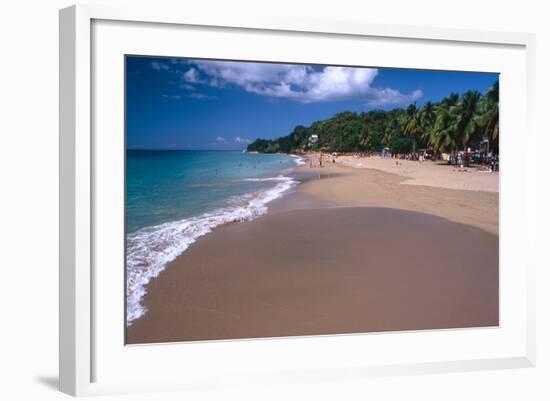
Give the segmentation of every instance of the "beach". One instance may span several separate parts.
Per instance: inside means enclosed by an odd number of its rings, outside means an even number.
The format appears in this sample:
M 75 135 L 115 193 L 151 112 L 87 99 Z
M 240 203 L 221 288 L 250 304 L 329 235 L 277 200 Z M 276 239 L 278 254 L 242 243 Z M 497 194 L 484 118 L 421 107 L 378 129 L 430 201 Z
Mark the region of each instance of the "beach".
M 481 173 L 470 167 L 469 172 L 456 172 L 456 167 L 429 162 L 420 163 L 416 161 L 400 160 L 400 167 L 395 167 L 395 159 L 372 157 L 359 158 L 343 157 L 333 163 L 327 155 L 323 161 L 324 168 L 314 168 L 320 174 L 321 180 L 307 182 L 301 186 L 300 190 L 317 198 L 331 202 L 338 206 L 355 206 L 386 207 L 420 212 L 440 216 L 452 221 L 478 227 L 498 236 L 498 173 Z
M 481 171 L 474 167 L 468 168 L 464 168 L 459 172 L 459 167 L 447 166 L 445 161 L 434 162 L 426 161 L 421 163 L 409 160 L 375 157 L 363 157 L 344 156 L 336 158 L 338 164 L 364 169 L 373 169 L 397 175 L 406 179 L 402 183 L 408 185 L 428 186 L 432 187 L 473 191 L 494 192 L 499 192 L 499 185 L 498 174 L 494 174 Z M 398 161 L 399 165 L 397 167 L 395 161 Z M 331 159 L 327 155 L 326 159 Z
M 172 261 L 148 285 L 142 302 L 148 311 L 127 327 L 127 344 L 187 341 L 432 329 L 498 326 L 498 173 L 457 172 L 450 166 L 404 161 L 396 168 L 392 159 L 372 158 L 354 158 L 346 155 L 334 163 L 326 156 L 323 168 L 305 165 L 297 169 L 309 177 L 287 195 L 267 203 L 269 212 L 249 221 L 225 224 L 202 236 Z

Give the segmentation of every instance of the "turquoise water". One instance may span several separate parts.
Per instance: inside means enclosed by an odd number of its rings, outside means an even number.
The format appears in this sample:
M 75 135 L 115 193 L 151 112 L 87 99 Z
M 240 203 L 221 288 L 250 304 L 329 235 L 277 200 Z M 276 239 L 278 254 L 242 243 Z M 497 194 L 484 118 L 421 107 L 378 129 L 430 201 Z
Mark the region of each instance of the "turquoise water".
M 286 155 L 272 154 L 255 154 L 232 151 L 176 151 L 128 150 L 126 164 L 126 200 L 127 322 L 129 324 L 147 312 L 141 301 L 146 292 L 146 285 L 164 269 L 166 265 L 184 251 L 199 237 L 226 223 L 250 220 L 265 213 L 269 202 L 282 196 L 299 183 L 288 175 L 297 164 L 303 163 L 301 159 Z
M 296 165 L 295 159 L 287 155 L 243 153 L 239 151 L 176 151 L 154 150 L 128 150 L 127 154 L 126 177 L 126 215 L 127 233 L 132 233 L 142 228 L 197 215 L 226 205 L 230 199 L 254 192 L 267 189 L 273 186 L 273 182 L 268 180 L 264 181 L 251 179 L 277 177 Z

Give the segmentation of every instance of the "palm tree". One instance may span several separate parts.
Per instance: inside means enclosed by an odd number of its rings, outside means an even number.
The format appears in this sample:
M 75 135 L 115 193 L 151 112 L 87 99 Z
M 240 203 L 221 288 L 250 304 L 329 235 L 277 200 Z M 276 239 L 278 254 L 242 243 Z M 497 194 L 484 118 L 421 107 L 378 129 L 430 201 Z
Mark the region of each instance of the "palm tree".
M 363 150 L 367 150 L 369 145 L 372 134 L 371 129 L 367 126 L 365 126 L 360 129 L 359 138 L 359 144 L 362 148 Z
M 426 144 L 429 143 L 429 137 L 431 132 L 434 128 L 435 121 L 436 117 L 436 112 L 434 104 L 428 100 L 420 110 L 419 115 L 422 131 L 421 139 L 425 145 Z
M 387 146 L 390 144 L 393 139 L 394 138 L 400 134 L 400 126 L 399 121 L 395 118 L 391 118 L 389 121 L 387 126 L 386 126 L 381 139 L 381 144 Z
M 447 152 L 456 150 L 457 145 L 454 127 L 454 122 L 456 118 L 457 107 L 459 99 L 459 95 L 455 93 L 452 93 L 443 99 L 435 108 L 435 118 L 433 124 L 433 128 L 429 131 L 428 141 L 433 147 L 435 152 L 438 153 Z
M 499 129 L 499 83 L 497 80 L 487 92 L 483 99 L 481 106 L 481 110 L 482 114 L 480 120 L 480 124 L 484 138 L 489 141 L 489 149 L 498 151 Z
M 463 148 L 467 146 L 471 141 L 480 138 L 476 138 L 480 133 L 479 117 L 481 94 L 476 91 L 467 91 L 463 96 L 457 108 L 456 120 L 454 126 L 457 142 L 457 144 Z
M 421 137 L 422 133 L 422 126 L 420 118 L 420 114 L 418 111 L 416 104 L 410 104 L 406 109 L 404 125 L 403 129 L 403 133 L 413 137 L 413 149 L 412 153 L 416 153 L 416 142 L 417 138 Z
M 430 134 L 429 142 L 433 146 L 435 153 L 451 152 L 455 151 L 457 147 L 455 132 L 453 128 L 453 123 L 454 117 L 450 109 L 442 109 L 438 113 L 433 129 Z

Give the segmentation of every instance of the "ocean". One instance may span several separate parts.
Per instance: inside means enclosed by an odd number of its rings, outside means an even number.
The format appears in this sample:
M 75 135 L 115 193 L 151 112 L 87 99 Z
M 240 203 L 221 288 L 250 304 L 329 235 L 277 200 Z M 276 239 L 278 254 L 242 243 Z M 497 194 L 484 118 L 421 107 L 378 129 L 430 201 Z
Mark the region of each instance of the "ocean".
M 164 269 L 166 265 L 187 249 L 197 238 L 210 232 L 216 227 L 225 223 L 250 220 L 265 213 L 269 202 L 282 196 L 297 185 L 298 181 L 289 175 L 295 166 L 304 162 L 301 158 L 280 154 L 258 154 L 232 151 L 128 150 L 126 160 L 126 213 L 127 325 L 147 312 L 141 301 L 146 293 L 146 285 Z

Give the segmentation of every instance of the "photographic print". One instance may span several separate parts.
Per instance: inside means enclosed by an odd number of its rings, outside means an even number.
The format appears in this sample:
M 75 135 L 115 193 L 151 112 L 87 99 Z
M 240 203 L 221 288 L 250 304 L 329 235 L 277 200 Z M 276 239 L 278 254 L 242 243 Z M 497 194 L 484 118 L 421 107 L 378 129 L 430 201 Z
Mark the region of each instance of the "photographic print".
M 466 328 L 499 326 L 499 77 L 498 73 L 401 69 L 370 66 L 350 66 L 138 56 L 125 56 L 125 150 L 126 344 L 135 344 Z

